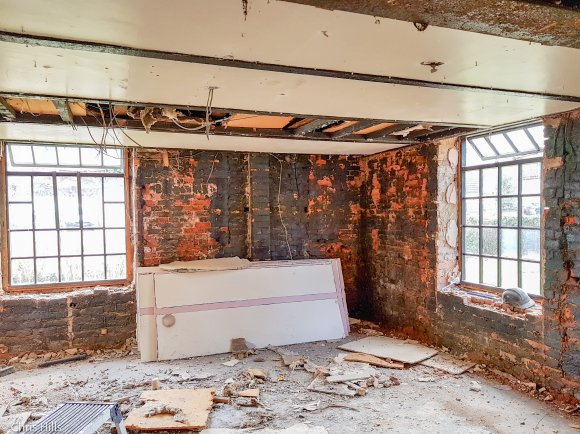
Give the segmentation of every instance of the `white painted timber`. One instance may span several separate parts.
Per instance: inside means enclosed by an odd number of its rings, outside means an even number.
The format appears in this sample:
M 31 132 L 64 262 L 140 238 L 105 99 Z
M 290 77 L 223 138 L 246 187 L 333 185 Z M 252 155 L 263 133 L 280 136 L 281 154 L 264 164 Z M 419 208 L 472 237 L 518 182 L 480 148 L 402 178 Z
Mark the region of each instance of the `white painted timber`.
M 580 71 L 580 51 L 571 48 L 550 46 L 507 38 L 432 26 L 421 32 L 408 22 L 339 11 L 332 11 L 274 0 L 251 0 L 248 4 L 248 14 L 244 15 L 241 0 L 194 1 L 190 0 L 173 0 L 169 3 L 152 0 L 79 0 L 72 2 L 65 0 L 0 0 L 0 30 L 127 46 L 131 47 L 285 65 L 353 72 L 489 87 L 580 96 L 580 84 L 574 71 Z M 435 73 L 420 63 L 430 61 L 444 62 Z
M 175 314 L 176 323 L 171 327 L 163 327 L 162 316 L 157 316 L 158 340 L 158 360 L 168 360 L 229 352 L 231 339 L 241 337 L 258 348 L 299 343 L 342 338 L 345 334 L 341 320 L 339 306 L 337 300 L 321 300 L 317 301 L 254 306 L 249 307 Z
M 215 87 L 213 106 L 235 109 L 344 117 L 383 119 L 403 121 L 442 122 L 481 125 L 496 125 L 523 120 L 576 108 L 578 103 L 464 90 L 441 89 L 361 81 L 179 62 L 118 55 L 33 46 L 11 43 L 0 43 L 0 89 L 5 92 L 37 94 L 160 104 L 205 106 L 209 87 Z

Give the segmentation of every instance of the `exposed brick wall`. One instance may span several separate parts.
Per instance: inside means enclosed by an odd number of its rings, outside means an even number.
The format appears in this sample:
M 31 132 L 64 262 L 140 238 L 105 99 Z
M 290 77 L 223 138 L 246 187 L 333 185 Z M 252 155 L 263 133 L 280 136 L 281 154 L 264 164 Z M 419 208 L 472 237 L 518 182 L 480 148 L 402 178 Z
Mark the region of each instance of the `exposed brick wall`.
M 245 210 L 247 203 L 246 189 L 247 163 L 245 154 L 232 152 L 168 151 L 146 151 L 138 151 L 135 161 L 137 173 L 138 233 L 138 263 L 144 266 L 152 266 L 177 260 L 190 260 L 229 256 L 246 256 L 247 218 Z
M 0 297 L 0 359 L 27 352 L 57 351 L 69 348 L 90 349 L 121 347 L 129 337 L 133 337 L 135 332 L 135 309 L 134 290 L 130 288 L 119 288 L 113 289 L 104 287 L 90 290 L 81 290 L 72 292 L 46 295 L 7 295 Z
M 365 280 L 364 287 L 371 316 L 390 327 L 416 334 L 427 334 L 430 327 L 428 307 L 434 293 L 435 248 L 436 212 L 435 198 L 437 187 L 435 182 L 437 166 L 435 156 L 436 148 L 431 145 L 423 145 L 384 153 L 360 160 L 365 177 L 361 199 L 362 214 L 361 221 L 361 242 L 365 264 Z
M 368 278 L 361 290 L 370 303 L 372 317 L 391 328 L 429 343 L 445 346 L 458 355 L 466 353 L 474 360 L 492 364 L 523 379 L 536 382 L 563 394 L 580 398 L 580 289 L 579 284 L 580 188 L 580 112 L 546 120 L 546 148 L 544 193 L 547 210 L 545 214 L 545 299 L 543 311 L 521 314 L 510 313 L 478 303 L 461 290 L 440 291 L 458 272 L 458 240 L 454 235 L 457 228 L 458 204 L 456 173 L 457 143 L 452 141 L 391 151 L 361 160 L 364 176 L 362 195 L 361 255 L 364 259 L 363 270 Z

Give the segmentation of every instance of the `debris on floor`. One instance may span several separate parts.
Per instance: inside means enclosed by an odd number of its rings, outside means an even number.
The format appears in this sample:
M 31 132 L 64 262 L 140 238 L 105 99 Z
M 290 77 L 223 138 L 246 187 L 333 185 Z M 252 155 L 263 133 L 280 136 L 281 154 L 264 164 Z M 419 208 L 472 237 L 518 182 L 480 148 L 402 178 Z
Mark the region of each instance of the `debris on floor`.
M 346 361 L 367 363 L 371 365 L 384 368 L 399 369 L 404 369 L 404 364 L 390 361 L 369 354 L 359 353 L 350 353 L 345 355 L 344 360 Z
M 475 363 L 467 361 L 460 360 L 449 355 L 441 353 L 419 363 L 422 365 L 440 370 L 448 373 L 453 375 L 457 375 L 461 374 L 474 367 Z
M 0 369 L 0 377 L 6 376 L 15 372 L 15 368 L 12 366 L 7 366 L 9 367 L 1 368 Z
M 288 428 L 282 429 L 272 429 L 268 428 L 252 431 L 254 434 L 328 434 L 328 432 L 323 426 L 311 426 L 304 424 L 297 424 Z M 218 428 L 212 428 L 201 431 L 201 434 L 242 434 L 246 432 L 238 429 Z
M 204 389 L 174 389 L 147 391 L 143 392 L 140 398 L 145 404 L 130 411 L 125 422 L 127 429 L 138 431 L 181 430 L 200 430 L 207 427 L 210 412 L 212 409 L 215 390 L 211 388 Z
M 350 342 L 342 345 L 337 348 L 352 352 L 369 354 L 380 358 L 396 360 L 404 363 L 415 364 L 434 356 L 438 351 L 409 340 L 400 340 L 382 336 L 373 336 Z
M 235 338 L 231 339 L 230 346 L 230 351 L 236 359 L 241 360 L 247 358 L 250 354 L 255 354 L 255 350 L 248 347 L 245 338 Z
M 12 434 L 20 432 L 24 426 L 31 416 L 31 412 L 20 412 L 22 413 L 11 414 L 6 416 L 0 417 L 0 433 L 8 434 Z
M 229 367 L 233 367 L 239 363 L 240 363 L 240 360 L 238 359 L 232 359 L 226 362 L 222 363 L 222 365 Z

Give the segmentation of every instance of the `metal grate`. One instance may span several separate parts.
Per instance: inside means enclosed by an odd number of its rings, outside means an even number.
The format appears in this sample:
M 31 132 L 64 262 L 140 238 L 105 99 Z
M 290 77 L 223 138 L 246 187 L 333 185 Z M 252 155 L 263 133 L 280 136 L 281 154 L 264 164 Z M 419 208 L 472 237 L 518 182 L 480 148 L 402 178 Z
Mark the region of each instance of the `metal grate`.
M 54 410 L 26 430 L 27 433 L 36 434 L 91 434 L 97 431 L 104 422 L 111 421 L 116 424 L 119 429 L 119 433 L 126 433 L 118 404 L 114 403 L 84 402 L 67 402 L 60 405 Z

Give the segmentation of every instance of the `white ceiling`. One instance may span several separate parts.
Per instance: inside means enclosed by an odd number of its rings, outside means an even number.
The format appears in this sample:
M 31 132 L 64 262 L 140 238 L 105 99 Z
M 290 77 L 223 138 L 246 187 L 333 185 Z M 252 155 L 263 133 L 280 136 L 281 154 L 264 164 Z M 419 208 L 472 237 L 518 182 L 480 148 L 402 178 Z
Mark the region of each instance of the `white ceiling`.
M 227 0 L 204 1 L 176 0 L 169 3 L 150 0 L 99 1 L 33 0 L 0 0 L 0 30 L 28 34 L 119 45 L 130 47 L 303 67 L 401 77 L 411 79 L 533 92 L 580 96 L 580 82 L 575 71 L 580 71 L 580 50 L 542 45 L 511 39 L 429 26 L 424 32 L 418 32 L 411 23 L 336 11 L 330 11 L 272 0 L 250 0 L 248 15 L 244 17 L 241 1 Z M 205 106 L 209 86 L 216 86 L 213 107 L 328 116 L 489 125 L 505 124 L 577 108 L 578 103 L 466 90 L 438 89 L 188 63 L 0 42 L 0 91 L 135 102 Z M 259 139 L 273 142 L 266 150 L 279 152 L 306 144 L 295 145 L 288 140 Z M 198 137 L 174 139 L 184 135 L 171 133 L 171 142 L 202 146 Z M 420 62 L 439 61 L 445 63 L 434 73 Z M 229 137 L 221 137 L 212 142 L 216 146 L 228 146 Z M 313 142 L 315 152 L 330 146 L 327 142 Z M 370 144 L 373 152 L 393 146 Z M 15 127 L 2 126 L 0 135 L 12 131 Z M 349 143 L 347 151 L 356 145 Z

